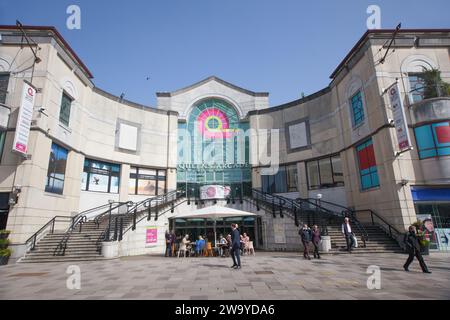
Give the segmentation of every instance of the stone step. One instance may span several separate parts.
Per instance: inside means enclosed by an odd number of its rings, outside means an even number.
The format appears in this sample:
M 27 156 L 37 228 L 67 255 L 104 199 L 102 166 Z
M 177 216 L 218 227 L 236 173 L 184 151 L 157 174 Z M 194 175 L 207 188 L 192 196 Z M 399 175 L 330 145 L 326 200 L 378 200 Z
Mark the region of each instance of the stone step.
M 76 257 L 57 256 L 53 257 L 35 259 L 25 258 L 20 261 L 20 263 L 51 263 L 70 262 L 93 261 L 99 261 L 104 260 L 106 259 L 102 256 L 94 257 Z

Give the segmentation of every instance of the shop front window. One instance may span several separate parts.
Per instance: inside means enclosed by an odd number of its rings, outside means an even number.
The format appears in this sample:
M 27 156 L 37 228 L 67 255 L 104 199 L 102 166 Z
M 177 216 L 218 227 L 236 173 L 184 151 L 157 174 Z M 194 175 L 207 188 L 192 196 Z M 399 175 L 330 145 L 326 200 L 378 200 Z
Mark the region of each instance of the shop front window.
M 344 184 L 342 166 L 340 157 L 338 155 L 334 156 L 311 161 L 308 161 L 306 164 L 308 180 L 308 186 L 310 190 L 343 186 Z
M 99 161 L 94 160 L 86 159 L 84 165 L 84 169 L 82 177 L 82 181 L 81 186 L 82 190 L 109 193 L 118 193 L 119 189 L 120 165 Z
M 52 143 L 49 161 L 45 191 L 50 193 L 63 194 L 65 175 L 66 166 L 68 153 L 68 150 L 54 143 Z
M 148 169 L 143 168 L 131 167 L 129 183 L 129 194 L 142 195 L 147 195 L 151 196 L 156 195 L 161 195 L 166 193 L 166 170 Z

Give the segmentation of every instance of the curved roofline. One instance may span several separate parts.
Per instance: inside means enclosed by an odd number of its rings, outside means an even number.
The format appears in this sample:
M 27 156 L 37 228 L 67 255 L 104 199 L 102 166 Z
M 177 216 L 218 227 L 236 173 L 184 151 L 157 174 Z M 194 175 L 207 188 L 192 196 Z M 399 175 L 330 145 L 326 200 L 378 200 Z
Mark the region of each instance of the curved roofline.
M 344 68 L 346 64 L 351 58 L 362 46 L 369 37 L 370 35 L 377 34 L 392 34 L 397 30 L 393 29 L 376 29 L 372 30 L 367 30 L 341 62 L 333 72 L 330 76 L 330 79 L 334 79 L 339 72 Z M 397 32 L 405 34 L 409 33 L 445 33 L 450 32 L 450 29 L 401 29 Z
M 254 92 L 240 87 L 219 78 L 215 76 L 211 76 L 209 77 L 204 79 L 200 81 L 186 87 L 177 90 L 172 92 L 158 92 L 156 93 L 157 97 L 169 97 L 183 93 L 195 88 L 196 88 L 208 82 L 212 81 L 216 81 L 228 87 L 252 96 L 259 97 L 265 97 L 269 96 L 269 92 Z
M 98 94 L 104 97 L 124 105 L 142 110 L 156 113 L 168 115 L 169 114 L 173 114 L 178 116 L 178 112 L 171 110 L 167 110 L 159 109 L 134 102 L 124 99 L 120 99 L 120 97 L 112 94 L 97 87 L 93 87 L 93 92 Z
M 259 110 L 253 110 L 248 113 L 250 115 L 266 114 L 267 113 L 279 111 L 285 109 L 292 107 L 294 107 L 312 100 L 317 98 L 330 92 L 331 92 L 331 87 L 327 87 L 325 88 L 320 90 L 314 93 L 299 99 L 289 102 L 280 105 Z
M 22 28 L 24 30 L 50 31 L 54 34 L 56 39 L 60 41 L 63 45 L 69 52 L 81 67 L 88 77 L 89 79 L 93 79 L 93 75 L 87 67 L 63 37 L 54 26 L 32 26 L 26 25 L 20 27 Z M 0 25 L 0 29 L 9 30 L 19 30 L 21 28 L 15 25 Z

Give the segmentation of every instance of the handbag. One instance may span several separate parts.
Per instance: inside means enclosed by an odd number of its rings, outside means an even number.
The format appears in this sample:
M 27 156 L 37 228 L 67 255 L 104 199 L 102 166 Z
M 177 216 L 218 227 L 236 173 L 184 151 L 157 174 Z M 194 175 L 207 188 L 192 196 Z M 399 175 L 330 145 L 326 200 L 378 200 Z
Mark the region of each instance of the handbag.
M 357 248 L 358 248 L 358 241 L 354 234 L 352 236 L 354 243 L 354 247 Z

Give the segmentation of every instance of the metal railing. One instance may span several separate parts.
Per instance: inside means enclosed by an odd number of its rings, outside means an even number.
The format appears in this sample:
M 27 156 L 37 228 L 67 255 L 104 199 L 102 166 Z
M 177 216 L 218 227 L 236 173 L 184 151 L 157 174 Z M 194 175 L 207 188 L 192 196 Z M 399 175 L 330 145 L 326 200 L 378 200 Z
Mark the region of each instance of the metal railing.
M 295 199 L 292 199 L 277 195 L 266 193 L 262 191 L 257 189 L 252 189 L 252 197 L 254 200 L 258 211 L 260 206 L 262 202 L 271 209 L 274 219 L 278 213 L 282 219 L 285 213 L 292 217 L 296 226 L 299 227 L 300 225 L 299 217 L 306 217 L 309 225 L 317 224 L 320 228 L 322 235 L 328 235 L 328 228 L 327 223 L 324 219 L 316 220 L 314 215 L 311 215 L 310 209 L 306 207 L 304 202 L 299 201 Z
M 369 217 L 368 222 L 374 225 L 380 226 L 391 238 L 397 241 L 398 241 L 399 237 L 404 233 L 401 232 L 389 223 L 383 218 L 381 216 L 371 209 L 363 209 L 361 210 L 356 210 L 353 212 L 357 215 L 362 213 L 366 213 L 368 217 Z
M 59 223 L 63 223 L 65 225 L 69 224 L 72 220 L 72 218 L 67 216 L 55 216 L 36 232 L 28 239 L 25 241 L 26 249 L 27 247 L 27 252 L 30 251 L 34 250 L 38 241 L 48 233 L 53 234 L 55 230 L 55 225 Z
M 112 215 L 116 209 L 119 213 L 121 208 L 125 206 L 129 206 L 132 202 L 110 202 L 110 203 L 86 210 L 73 217 L 71 223 L 69 227 L 66 231 L 63 237 L 60 241 L 58 245 L 55 249 L 53 253 L 54 256 L 64 256 L 67 248 L 67 244 L 72 234 L 76 229 L 81 234 L 83 224 L 87 222 L 87 221 L 93 217 L 98 229 L 100 225 L 100 219 L 107 215 Z

